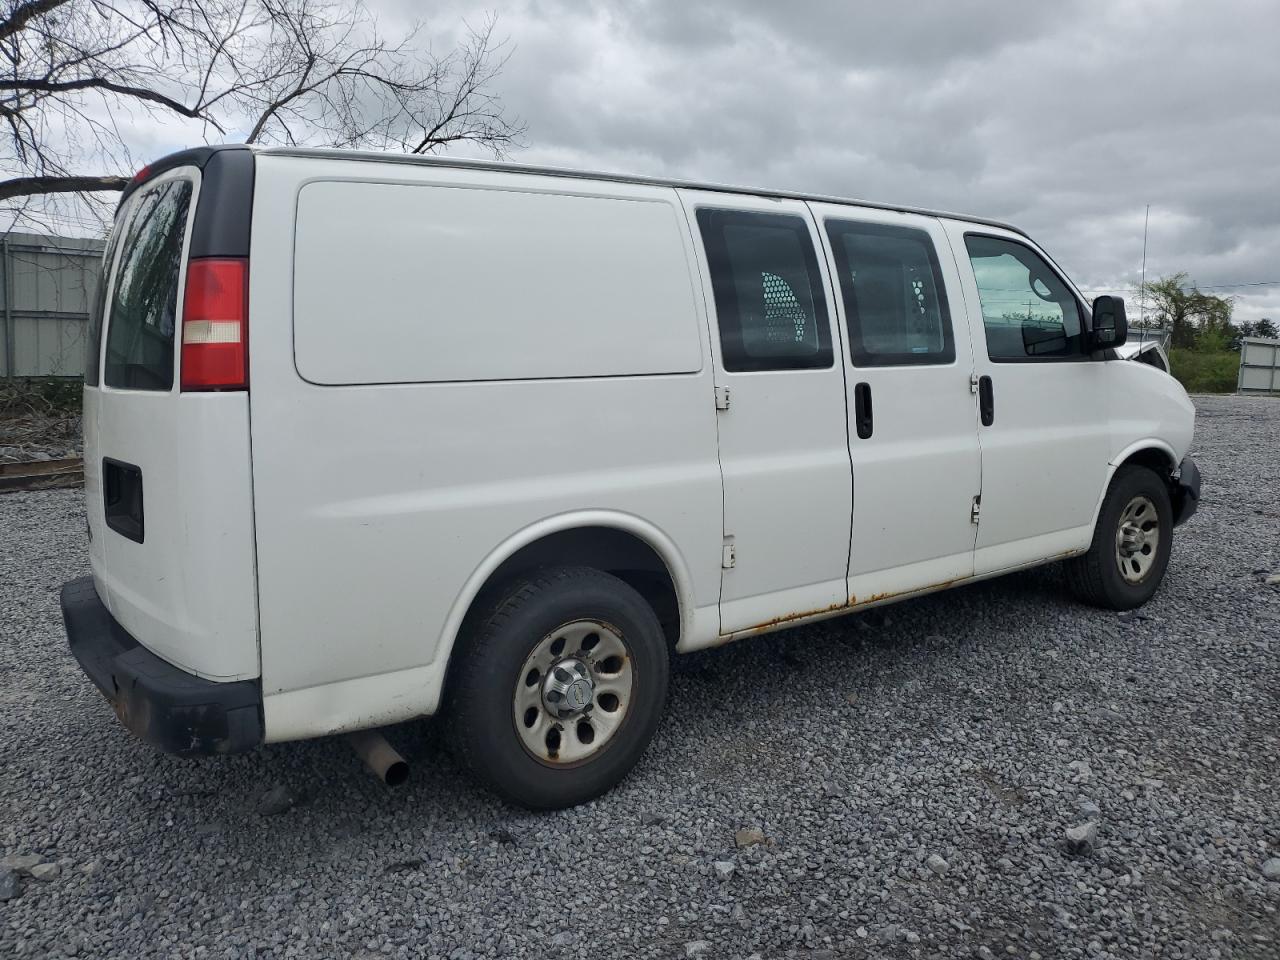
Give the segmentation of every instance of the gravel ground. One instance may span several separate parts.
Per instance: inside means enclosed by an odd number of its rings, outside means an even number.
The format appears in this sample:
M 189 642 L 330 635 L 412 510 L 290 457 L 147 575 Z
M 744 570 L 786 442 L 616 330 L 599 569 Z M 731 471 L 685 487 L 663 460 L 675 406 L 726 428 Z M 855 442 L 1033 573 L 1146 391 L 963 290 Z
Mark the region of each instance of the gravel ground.
M 1086 609 L 1067 597 L 1053 567 L 679 659 L 664 727 L 638 769 L 619 790 L 576 811 L 536 816 L 508 809 L 461 779 L 430 721 L 404 725 L 391 734 L 415 765 L 410 786 L 391 792 L 376 784 L 340 740 L 273 746 L 245 756 L 182 762 L 131 741 L 66 652 L 55 595 L 58 584 L 85 571 L 84 524 L 78 490 L 0 496 L 0 854 L 35 854 L 48 878 L 15 877 L 21 895 L 0 904 L 0 956 L 181 956 L 698 957 L 1280 957 L 1280 881 L 1264 877 L 1264 862 L 1280 856 L 1280 588 L 1263 582 L 1280 568 L 1280 401 L 1204 397 L 1194 452 L 1207 481 L 1201 513 L 1178 533 L 1166 585 L 1138 617 Z M 275 787 L 299 802 L 274 816 L 261 812 L 262 795 Z M 1065 830 L 1095 824 L 1093 849 L 1069 851 Z

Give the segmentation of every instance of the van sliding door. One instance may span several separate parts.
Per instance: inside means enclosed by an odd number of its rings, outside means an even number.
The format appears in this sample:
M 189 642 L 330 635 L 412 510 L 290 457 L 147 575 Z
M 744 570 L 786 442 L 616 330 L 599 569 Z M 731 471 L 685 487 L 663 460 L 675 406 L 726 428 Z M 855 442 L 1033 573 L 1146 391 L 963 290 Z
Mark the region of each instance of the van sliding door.
M 716 386 L 720 393 L 719 448 L 724 490 L 724 552 L 719 630 L 725 635 L 845 607 L 852 490 L 845 418 L 845 377 L 827 293 L 830 287 L 814 225 L 803 202 L 681 191 L 686 210 L 698 235 L 706 302 L 714 305 L 718 335 L 712 337 Z
M 982 486 L 976 399 L 972 391 L 973 357 L 960 284 L 941 224 L 933 218 L 842 205 L 810 204 L 821 226 L 823 249 L 838 290 L 837 314 L 848 348 L 840 359 L 849 380 L 849 443 L 853 472 L 853 516 L 848 591 L 855 606 L 938 586 L 972 576 L 976 531 L 974 507 Z

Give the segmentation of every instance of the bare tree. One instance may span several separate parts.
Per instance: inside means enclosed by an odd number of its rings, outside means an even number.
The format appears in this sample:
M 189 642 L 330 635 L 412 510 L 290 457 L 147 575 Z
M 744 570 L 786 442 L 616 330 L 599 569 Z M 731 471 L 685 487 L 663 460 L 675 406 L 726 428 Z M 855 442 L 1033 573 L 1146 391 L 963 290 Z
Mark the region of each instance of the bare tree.
M 191 140 L 367 147 L 426 153 L 454 143 L 474 143 L 501 157 L 524 131 L 506 112 L 493 86 L 508 57 L 505 44 L 495 38 L 493 19 L 467 32 L 462 42 L 442 55 L 434 54 L 419 24 L 389 37 L 360 0 L 353 4 L 332 0 L 0 0 L 0 206 L 14 218 L 46 205 L 51 196 L 121 190 L 136 163 L 131 148 L 139 126 L 148 122 L 184 124 Z

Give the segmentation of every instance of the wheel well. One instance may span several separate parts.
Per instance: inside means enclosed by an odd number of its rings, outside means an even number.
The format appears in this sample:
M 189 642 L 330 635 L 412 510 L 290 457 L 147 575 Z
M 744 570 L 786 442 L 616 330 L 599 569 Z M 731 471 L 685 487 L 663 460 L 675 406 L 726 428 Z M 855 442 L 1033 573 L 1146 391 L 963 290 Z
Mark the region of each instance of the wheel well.
M 678 596 L 672 576 L 659 554 L 646 542 L 632 533 L 611 527 L 583 527 L 556 532 L 523 547 L 500 564 L 487 580 L 470 609 L 475 610 L 485 596 L 520 574 L 539 567 L 572 565 L 593 567 L 617 577 L 630 585 L 649 603 L 661 625 L 668 643 L 673 650 L 680 636 L 680 610 Z
M 1132 465 L 1143 466 L 1152 470 L 1167 481 L 1171 475 L 1176 466 L 1168 454 L 1158 448 L 1148 447 L 1136 451 L 1127 457 L 1120 466 Z

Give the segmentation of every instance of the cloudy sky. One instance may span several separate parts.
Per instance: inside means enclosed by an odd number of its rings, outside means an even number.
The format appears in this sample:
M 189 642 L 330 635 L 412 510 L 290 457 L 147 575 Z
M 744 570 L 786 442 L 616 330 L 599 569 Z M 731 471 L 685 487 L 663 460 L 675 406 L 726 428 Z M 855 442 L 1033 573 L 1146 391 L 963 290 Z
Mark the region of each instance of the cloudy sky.
M 433 4 L 430 33 L 445 44 L 463 18 L 477 24 L 491 11 L 514 48 L 499 89 L 529 128 L 519 159 L 848 195 L 1010 219 L 1029 230 L 1082 286 L 1093 289 L 1136 287 L 1141 267 L 1144 207 L 1151 204 L 1148 277 L 1186 270 L 1196 282 L 1238 297 L 1237 318 L 1280 317 L 1280 285 L 1229 286 L 1280 280 L 1280 9 L 1275 0 L 1182 2 L 971 0 L 932 3 L 738 0 L 657 0 L 593 4 L 558 0 L 481 4 L 453 1 Z M 387 24 L 418 9 L 413 0 L 370 0 Z
M 1088 292 L 1125 292 L 1135 315 L 1145 208 L 1150 203 L 1149 278 L 1184 270 L 1205 289 L 1237 297 L 1236 318 L 1279 317 L 1280 255 L 1280 8 L 1276 0 L 1059 0 L 1053 3 L 1000 0 L 837 2 L 833 0 L 645 0 L 594 4 L 581 0 L 438 0 L 426 23 L 438 53 L 450 48 L 466 22 L 478 25 L 494 13 L 512 56 L 497 85 L 506 103 L 527 125 L 526 143 L 515 159 L 837 194 L 1014 220 L 1034 235 Z M 422 13 L 420 0 L 368 0 L 388 34 Z M 146 129 L 143 157 L 191 145 L 190 132 L 175 126 Z

